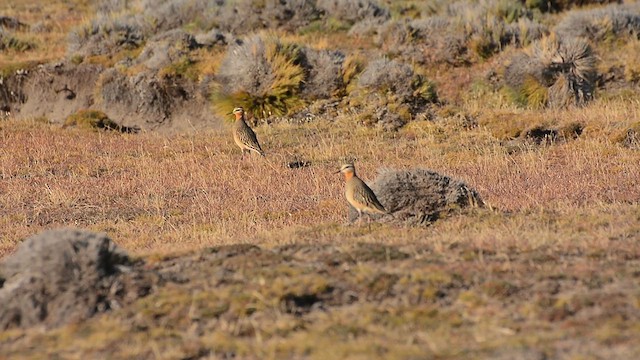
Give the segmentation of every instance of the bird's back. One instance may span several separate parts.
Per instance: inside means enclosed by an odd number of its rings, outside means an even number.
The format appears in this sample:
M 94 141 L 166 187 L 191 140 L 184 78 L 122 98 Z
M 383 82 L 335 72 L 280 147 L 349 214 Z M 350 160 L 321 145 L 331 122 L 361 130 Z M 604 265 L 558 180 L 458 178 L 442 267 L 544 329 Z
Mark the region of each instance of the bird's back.
M 346 182 L 346 187 L 345 194 L 348 201 L 353 207 L 361 211 L 377 213 L 385 213 L 387 212 L 383 205 L 380 203 L 375 194 L 361 179 L 356 176 L 354 176 Z

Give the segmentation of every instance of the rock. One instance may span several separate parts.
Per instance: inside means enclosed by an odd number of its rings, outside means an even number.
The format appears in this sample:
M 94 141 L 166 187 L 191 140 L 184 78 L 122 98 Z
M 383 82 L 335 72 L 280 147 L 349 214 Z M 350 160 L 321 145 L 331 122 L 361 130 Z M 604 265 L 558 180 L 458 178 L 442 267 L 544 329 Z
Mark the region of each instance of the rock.
M 481 207 L 483 203 L 478 193 L 462 182 L 426 169 L 398 170 L 385 169 L 381 171 L 376 179 L 370 186 L 379 200 L 390 214 L 373 216 L 371 217 L 383 222 L 391 222 L 409 225 L 419 225 L 428 224 L 438 219 L 442 213 L 456 208 Z M 357 216 L 355 209 L 351 208 L 349 212 L 350 221 L 356 220 Z
M 47 231 L 29 238 L 23 242 L 15 253 L 0 263 L 0 304 L 0 331 L 15 327 L 28 327 L 41 324 L 48 328 L 60 326 L 68 323 L 82 321 L 96 314 L 120 307 L 148 294 L 151 288 L 151 278 L 140 270 L 140 264 L 133 261 L 105 235 L 76 229 L 61 229 Z

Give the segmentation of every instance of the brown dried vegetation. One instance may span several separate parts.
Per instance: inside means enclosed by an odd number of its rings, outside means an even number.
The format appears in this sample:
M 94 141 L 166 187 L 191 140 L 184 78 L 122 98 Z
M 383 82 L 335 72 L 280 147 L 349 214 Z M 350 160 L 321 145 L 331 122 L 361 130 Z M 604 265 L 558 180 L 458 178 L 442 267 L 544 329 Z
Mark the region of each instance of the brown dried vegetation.
M 84 311 L 78 320 L 62 318 L 56 329 L 14 328 L 0 332 L 0 358 L 86 358 L 387 359 L 440 358 L 517 359 L 640 358 L 638 274 L 640 247 L 640 130 L 637 4 L 608 5 L 609 1 L 425 1 L 407 0 L 275 1 L 269 0 L 51 1 L 37 5 L 13 0 L 0 4 L 0 13 L 29 26 L 2 30 L 0 71 L 0 262 L 11 262 L 23 240 L 50 228 L 75 227 L 106 233 L 136 265 L 83 290 L 84 310 L 71 301 L 69 311 Z M 337 169 L 344 159 L 355 162 L 359 173 L 404 224 L 379 221 L 348 225 L 349 211 Z M 238 104 L 255 106 L 251 122 L 268 157 L 240 157 L 227 124 L 210 106 L 219 106 L 225 113 Z M 146 279 L 140 299 L 118 292 L 117 282 L 138 289 L 129 279 Z M 0 266 L 0 295 L 15 289 L 15 274 Z M 484 207 L 466 207 L 472 200 L 482 200 Z M 117 124 L 141 127 L 136 134 Z M 50 302 L 75 298 L 69 293 Z

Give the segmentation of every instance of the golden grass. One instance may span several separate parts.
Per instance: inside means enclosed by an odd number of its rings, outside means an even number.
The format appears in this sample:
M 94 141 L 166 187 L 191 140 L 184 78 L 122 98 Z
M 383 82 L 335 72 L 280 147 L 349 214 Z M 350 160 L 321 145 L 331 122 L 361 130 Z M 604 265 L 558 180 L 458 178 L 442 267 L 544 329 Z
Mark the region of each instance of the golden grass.
M 0 68 L 16 63 L 35 62 L 45 62 L 65 57 L 67 46 L 67 38 L 70 31 L 84 21 L 88 15 L 93 13 L 91 3 L 83 0 L 53 0 L 44 2 L 37 1 L 7 0 L 0 3 L 0 15 L 14 17 L 26 24 L 32 26 L 39 24 L 45 30 L 36 34 L 31 31 L 19 31 L 15 33 L 21 38 L 27 38 L 35 42 L 35 48 L 27 51 L 0 51 Z
M 227 131 L 181 135 L 88 133 L 35 122 L 5 122 L 1 129 L 0 172 L 3 182 L 0 255 L 6 255 L 24 238 L 45 229 L 60 226 L 78 226 L 106 232 L 119 244 L 134 253 L 185 251 L 212 245 L 243 242 L 273 245 L 293 242 L 287 236 L 299 228 L 334 234 L 344 229 L 325 225 L 346 222 L 346 204 L 342 196 L 341 178 L 333 173 L 344 158 L 355 157 L 362 176 L 371 182 L 378 167 L 410 168 L 423 167 L 461 179 L 477 189 L 486 202 L 499 211 L 517 212 L 525 219 L 532 214 L 549 211 L 567 214 L 637 203 L 640 196 L 637 180 L 640 176 L 640 153 L 609 140 L 611 136 L 637 118 L 637 107 L 623 103 L 601 103 L 582 109 L 544 112 L 541 116 L 556 119 L 557 124 L 570 120 L 585 124 L 585 134 L 579 139 L 547 146 L 522 145 L 520 150 L 511 154 L 484 128 L 465 129 L 452 118 L 434 122 L 414 122 L 398 133 L 387 133 L 373 129 L 354 127 L 346 117 L 330 122 L 322 120 L 302 127 L 286 124 L 257 128 L 258 135 L 267 153 L 267 159 L 247 158 L 243 162 Z M 310 168 L 288 169 L 286 163 L 299 159 L 312 161 Z M 404 242 L 398 238 L 384 239 L 388 232 L 382 230 L 378 240 L 387 243 Z M 492 226 L 481 217 L 478 226 L 490 232 Z M 267 235 L 274 231 L 283 238 Z M 508 227 L 517 225 L 505 220 Z

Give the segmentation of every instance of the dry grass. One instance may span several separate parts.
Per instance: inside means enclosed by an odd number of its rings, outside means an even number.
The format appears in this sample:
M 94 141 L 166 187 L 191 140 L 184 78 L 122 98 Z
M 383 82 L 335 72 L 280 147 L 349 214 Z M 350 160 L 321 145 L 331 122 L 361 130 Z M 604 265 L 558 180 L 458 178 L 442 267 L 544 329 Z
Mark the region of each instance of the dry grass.
M 128 252 L 143 258 L 150 274 L 164 278 L 147 298 L 81 323 L 50 330 L 32 329 L 0 332 L 0 358 L 161 358 L 318 359 L 601 358 L 634 359 L 640 356 L 637 338 L 640 300 L 637 284 L 640 247 L 640 144 L 627 135 L 640 132 L 640 97 L 630 90 L 601 94 L 583 108 L 526 110 L 511 103 L 507 95 L 492 88 L 485 75 L 508 56 L 508 47 L 503 58 L 495 56 L 470 68 L 438 66 L 420 70 L 433 80 L 445 106 L 434 107 L 434 121 L 414 120 L 395 133 L 356 125 L 357 115 L 320 118 L 303 125 L 286 124 L 262 125 L 255 129 L 267 156 L 241 159 L 228 129 L 172 135 L 145 132 L 134 134 L 66 128 L 40 121 L 0 121 L 0 259 L 9 255 L 24 238 L 53 227 L 70 226 L 103 231 Z M 348 212 L 341 176 L 334 173 L 342 161 L 355 158 L 360 176 L 371 183 L 378 168 L 426 168 L 461 180 L 478 191 L 489 207 L 450 214 L 425 228 L 378 224 L 345 226 Z M 49 30 L 35 37 L 28 32 L 16 32 L 19 38 L 35 41 L 36 48 L 23 52 L 0 52 L 0 71 L 64 56 L 68 31 L 90 17 L 92 2 L 55 0 L 43 4 L 10 0 L 0 5 L 0 13 L 33 25 L 42 19 Z M 318 49 L 347 49 L 350 61 L 343 71 L 345 83 L 354 83 L 375 46 L 372 38 L 310 30 L 299 34 L 280 34 L 282 39 Z M 638 41 L 629 40 L 619 45 L 602 44 L 598 69 L 603 73 L 622 70 L 624 81 L 635 84 L 640 76 L 636 65 Z M 188 61 L 177 63 L 162 71 L 200 80 L 218 72 L 225 51 L 198 49 Z M 411 13 L 432 13 L 448 2 L 397 2 Z M 549 142 L 528 140 L 524 134 L 535 128 L 556 130 L 560 136 Z M 82 59 L 110 65 L 121 55 Z M 295 161 L 309 162 L 311 166 L 293 169 L 286 165 Z M 583 130 L 577 138 L 563 135 L 575 127 Z M 209 248 L 237 244 L 259 245 L 254 247 Z M 296 300 L 309 308 L 295 309 Z
M 610 138 L 638 117 L 636 106 L 624 103 L 600 103 L 580 110 L 547 112 L 540 115 L 560 123 L 571 120 L 585 124 L 585 134 L 579 139 L 546 146 L 538 146 L 525 143 L 515 152 L 508 151 L 484 128 L 465 129 L 452 118 L 433 122 L 416 122 L 395 134 L 352 126 L 348 117 L 333 122 L 321 121 L 304 126 L 282 125 L 256 128 L 268 155 L 267 159 L 253 158 L 242 160 L 227 131 L 169 136 L 147 133 L 137 135 L 81 132 L 40 123 L 4 122 L 1 133 L 0 174 L 3 180 L 0 254 L 7 255 L 21 239 L 47 228 L 59 226 L 79 226 L 109 233 L 115 241 L 134 253 L 185 251 L 212 245 L 255 241 L 255 235 L 291 227 L 343 222 L 347 218 L 341 179 L 332 173 L 344 158 L 355 156 L 363 178 L 373 180 L 377 166 L 398 168 L 425 167 L 462 180 L 478 190 L 485 201 L 496 209 L 524 214 L 546 211 L 584 211 L 605 206 L 637 203 L 640 196 L 637 180 L 640 176 L 640 156 L 636 150 L 616 144 Z M 290 170 L 285 164 L 296 160 L 311 160 L 311 167 Z M 295 241 L 285 237 L 277 239 L 267 236 L 269 246 Z M 388 243 L 403 242 L 395 238 L 382 241 Z
M 31 27 L 31 30 L 19 31 L 15 34 L 21 39 L 29 39 L 35 41 L 35 48 L 27 51 L 0 51 L 0 68 L 18 62 L 22 63 L 35 61 L 40 62 L 52 61 L 64 57 L 67 49 L 67 37 L 71 29 L 82 23 L 88 15 L 93 13 L 90 2 L 79 0 L 53 0 L 44 2 L 36 1 L 7 0 L 0 3 L 0 15 L 14 17 Z M 41 29 L 36 34 L 35 28 Z

